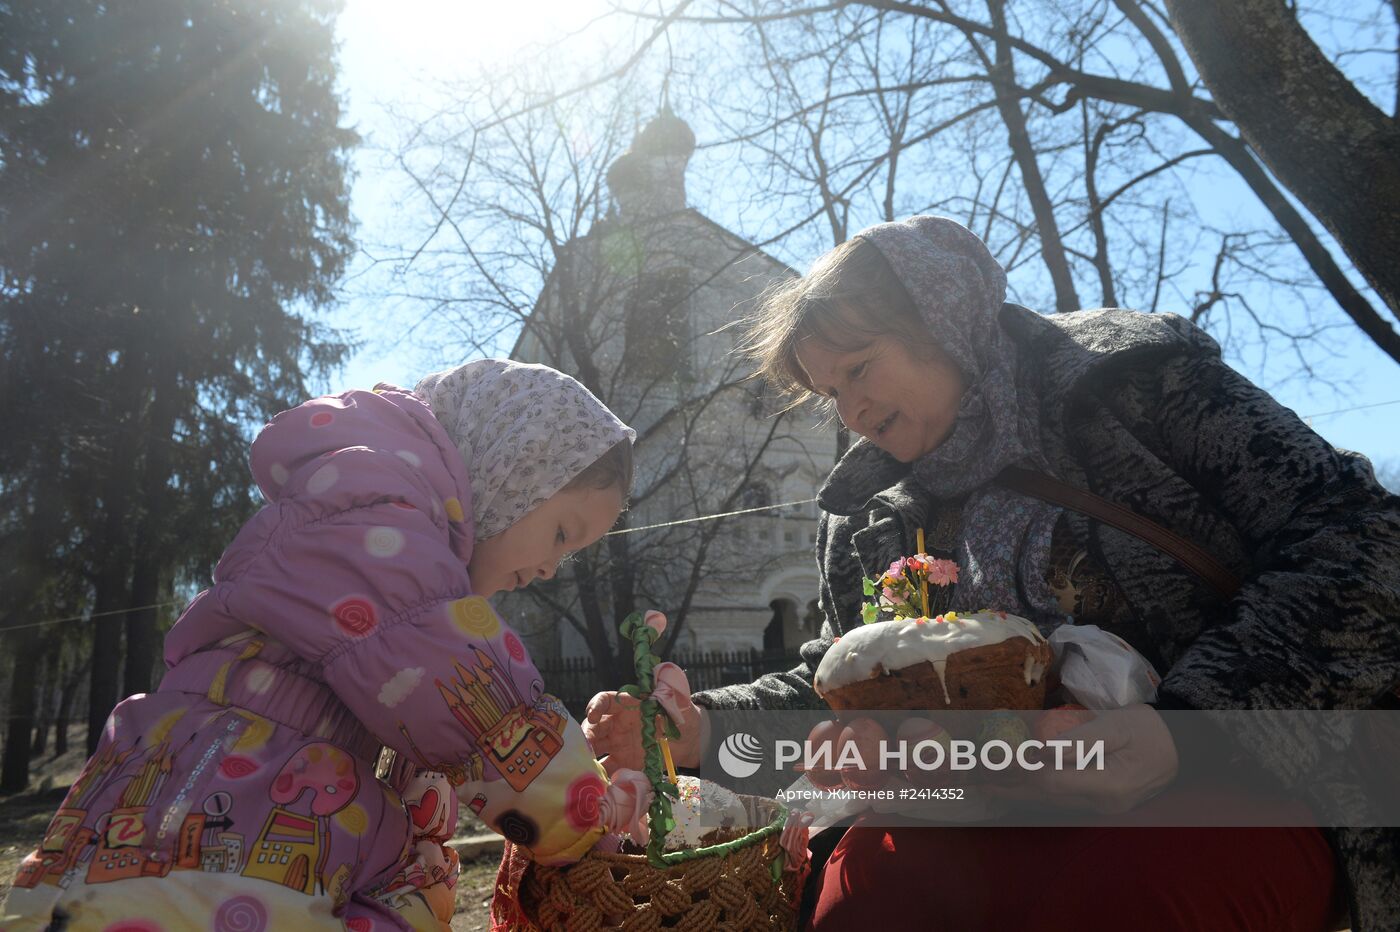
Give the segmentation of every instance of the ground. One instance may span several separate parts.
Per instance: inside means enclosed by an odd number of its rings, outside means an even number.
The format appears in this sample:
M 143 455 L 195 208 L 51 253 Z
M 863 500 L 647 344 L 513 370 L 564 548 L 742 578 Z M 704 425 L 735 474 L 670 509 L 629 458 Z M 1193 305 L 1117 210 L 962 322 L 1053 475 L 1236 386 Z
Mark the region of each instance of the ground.
M 463 861 L 457 889 L 456 911 L 451 924 L 453 932 L 484 932 L 489 929 L 489 905 L 494 887 L 497 867 L 500 861 L 499 852 L 474 861 Z
M 67 789 L 65 785 L 41 791 L 0 798 L 0 900 L 6 895 L 20 864 L 42 837 L 50 819 L 64 798 Z

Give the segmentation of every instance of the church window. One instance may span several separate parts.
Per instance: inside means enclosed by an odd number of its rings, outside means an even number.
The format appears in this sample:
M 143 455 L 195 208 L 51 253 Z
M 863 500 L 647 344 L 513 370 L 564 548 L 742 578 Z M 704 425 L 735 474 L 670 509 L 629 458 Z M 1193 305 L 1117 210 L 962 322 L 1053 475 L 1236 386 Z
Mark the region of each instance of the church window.
M 624 334 L 629 369 L 635 376 L 649 379 L 688 378 L 692 375 L 690 317 L 692 284 L 689 271 L 685 269 L 671 269 L 640 276 L 627 302 Z

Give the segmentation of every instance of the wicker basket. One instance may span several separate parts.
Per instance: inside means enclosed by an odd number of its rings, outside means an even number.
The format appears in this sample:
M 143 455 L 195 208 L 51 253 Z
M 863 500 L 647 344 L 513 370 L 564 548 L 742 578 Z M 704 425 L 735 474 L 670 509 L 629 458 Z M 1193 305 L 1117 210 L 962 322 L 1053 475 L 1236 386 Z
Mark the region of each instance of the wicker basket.
M 670 801 L 676 790 L 662 772 L 662 757 L 654 725 L 660 706 L 650 697 L 657 658 L 651 648 L 658 635 L 635 613 L 622 624 L 622 634 L 633 641 L 638 685 L 623 688 L 642 700 L 642 742 L 646 760 L 645 770 L 657 793 L 651 809 L 652 838 L 646 854 L 590 852 L 576 863 L 562 867 L 529 866 L 520 882 L 520 905 L 533 922 L 543 930 L 575 932 L 676 929 L 697 932 L 755 930 L 788 930 L 796 928 L 797 907 L 808 865 L 804 862 L 797 871 L 783 870 L 785 855 L 780 842 L 788 810 L 772 798 L 739 796 L 748 811 L 750 829 L 733 831 L 734 836 L 702 848 L 663 852 L 664 826 L 672 824 Z
M 705 848 L 676 852 L 690 857 L 662 867 L 653 866 L 645 854 L 611 854 L 593 851 L 573 865 L 557 868 L 531 865 L 521 884 L 521 906 L 541 929 L 574 932 L 675 929 L 702 932 L 713 930 L 790 930 L 796 927 L 797 905 L 805 872 L 782 871 L 784 853 L 778 842 L 787 811 L 773 800 L 759 797 L 739 797 L 755 814 L 772 813 L 768 824 L 733 841 Z

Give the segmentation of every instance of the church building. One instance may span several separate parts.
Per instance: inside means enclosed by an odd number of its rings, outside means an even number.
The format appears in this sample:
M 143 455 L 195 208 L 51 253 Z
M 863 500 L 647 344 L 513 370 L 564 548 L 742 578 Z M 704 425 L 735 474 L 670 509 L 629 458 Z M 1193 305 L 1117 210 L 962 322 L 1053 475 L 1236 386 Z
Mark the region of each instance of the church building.
M 549 364 L 602 389 L 603 400 L 638 432 L 634 500 L 625 520 L 629 531 L 627 561 L 635 576 L 638 608 L 656 608 L 683 619 L 675 650 L 685 652 L 753 650 L 789 654 L 816 632 L 818 506 L 812 500 L 835 459 L 836 426 L 805 410 L 786 413 L 750 374 L 753 367 L 735 352 L 745 318 L 764 289 L 794 274 L 789 268 L 687 204 L 684 175 L 696 142 L 691 128 L 667 108 L 647 124 L 606 173 L 612 209 L 560 256 L 512 353 L 514 359 Z M 525 636 L 537 660 L 588 656 L 587 640 L 575 627 L 552 619 L 539 597 L 545 593 L 512 593 L 499 600 L 503 615 Z M 736 510 L 746 513 L 714 522 L 671 523 Z

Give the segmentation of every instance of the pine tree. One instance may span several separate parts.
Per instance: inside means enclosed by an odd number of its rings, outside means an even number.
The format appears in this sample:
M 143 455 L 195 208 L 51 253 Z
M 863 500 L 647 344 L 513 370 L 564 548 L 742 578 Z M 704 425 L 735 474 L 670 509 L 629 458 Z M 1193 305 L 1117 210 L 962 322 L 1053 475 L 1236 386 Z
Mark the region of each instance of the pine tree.
M 305 374 L 322 373 L 342 357 L 347 345 L 311 316 L 329 303 L 352 246 L 346 174 L 355 133 L 343 127 L 334 82 L 334 0 L 132 0 L 118 4 L 80 0 L 0 2 L 0 361 L 0 431 L 50 438 L 43 453 L 33 444 L 0 457 L 0 533 L 39 551 L 21 563 L 32 568 L 0 610 L 10 625 L 28 620 L 58 553 L 79 553 L 94 614 L 89 747 L 121 691 L 149 689 L 156 650 L 156 613 L 135 609 L 160 601 L 181 570 L 206 563 L 252 506 L 246 466 L 246 429 L 306 395 Z M 52 534 L 23 534 L 42 510 L 34 482 L 45 472 L 62 492 L 49 508 L 63 513 Z

